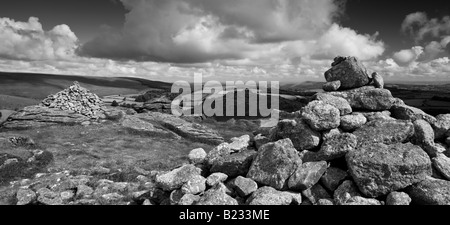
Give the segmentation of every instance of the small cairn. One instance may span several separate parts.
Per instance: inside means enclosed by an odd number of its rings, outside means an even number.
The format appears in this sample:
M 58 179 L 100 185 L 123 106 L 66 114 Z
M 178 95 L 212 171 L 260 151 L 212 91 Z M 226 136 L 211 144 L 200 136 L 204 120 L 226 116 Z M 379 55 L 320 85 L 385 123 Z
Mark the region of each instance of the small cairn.
M 41 105 L 50 108 L 70 111 L 74 111 L 76 113 L 81 114 L 88 117 L 92 119 L 98 119 L 100 114 L 104 112 L 104 109 L 102 108 L 103 102 L 97 95 L 82 87 L 80 85 L 76 80 L 73 85 L 66 89 L 62 91 L 55 94 L 49 96 L 42 101 Z

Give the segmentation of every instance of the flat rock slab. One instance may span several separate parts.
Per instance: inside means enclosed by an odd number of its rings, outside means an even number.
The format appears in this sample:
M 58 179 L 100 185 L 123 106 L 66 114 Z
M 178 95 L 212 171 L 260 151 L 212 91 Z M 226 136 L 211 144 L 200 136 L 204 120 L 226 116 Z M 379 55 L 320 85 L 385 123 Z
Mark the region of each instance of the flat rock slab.
M 384 120 L 376 120 L 368 123 L 356 130 L 353 134 L 357 137 L 358 145 L 362 145 L 366 144 L 377 143 L 391 144 L 404 142 L 410 139 L 414 134 L 414 124 L 408 121 Z
M 176 139 L 180 139 L 182 138 L 173 132 L 168 130 L 161 127 L 155 126 L 151 123 L 143 120 L 137 117 L 131 116 L 126 116 L 121 122 L 122 127 L 132 130 L 132 131 L 144 133 L 152 135 L 157 135 L 171 137 Z
M 220 136 L 218 132 L 202 125 L 196 123 L 192 123 L 182 119 L 173 115 L 165 114 L 157 112 L 151 112 L 147 113 L 137 114 L 136 116 L 143 120 L 158 124 L 185 138 L 204 143 L 209 144 L 219 144 L 224 142 L 224 138 Z
M 450 205 L 450 181 L 442 180 L 429 177 L 428 178 L 408 188 L 407 191 L 412 200 L 413 204 L 428 205 Z
M 279 141 L 266 144 L 267 145 L 262 146 L 253 162 L 247 175 L 247 177 L 261 184 L 272 187 L 279 190 L 286 190 L 288 187 L 287 181 L 302 162 L 298 155 L 297 151 L 289 139 L 284 139 Z
M 399 143 L 391 145 L 377 143 L 372 145 L 366 145 L 346 155 L 346 159 L 350 174 L 362 193 L 371 197 L 376 197 L 390 193 L 390 192 L 399 190 L 424 180 L 429 175 L 431 175 L 431 161 L 426 152 L 419 147 L 410 143 L 404 144 Z
M 378 111 L 389 110 L 395 104 L 395 99 L 390 91 L 386 89 L 378 89 L 374 87 L 370 86 L 367 86 L 359 88 L 340 92 L 332 92 L 326 93 L 332 95 L 346 99 L 351 106 L 353 110 L 363 110 Z
M 7 121 L 3 123 L 2 128 L 11 129 L 29 129 L 50 126 L 61 124 L 66 125 L 71 125 L 82 124 L 83 122 L 90 121 L 90 118 L 81 114 L 72 111 L 49 108 L 41 106 L 30 106 L 26 107 L 20 111 L 11 115 L 10 116 Z

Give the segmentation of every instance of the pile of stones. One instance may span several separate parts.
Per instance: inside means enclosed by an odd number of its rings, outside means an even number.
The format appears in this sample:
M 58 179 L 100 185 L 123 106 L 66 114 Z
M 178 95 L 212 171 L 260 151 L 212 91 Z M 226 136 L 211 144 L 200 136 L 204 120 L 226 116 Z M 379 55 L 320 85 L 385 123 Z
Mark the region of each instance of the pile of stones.
M 155 186 L 166 197 L 159 204 L 188 205 L 332 205 L 396 205 L 425 204 L 446 205 L 450 204 L 450 115 L 431 116 L 419 109 L 405 105 L 401 100 L 393 97 L 389 90 L 383 89 L 383 78 L 375 72 L 370 78 L 362 65 L 353 57 L 338 57 L 333 64 L 333 68 L 325 74 L 328 81 L 340 84 L 333 88 L 342 91 L 332 91 L 316 94 L 308 105 L 298 112 L 296 118 L 283 120 L 270 130 L 255 131 L 254 137 L 245 136 L 234 139 L 232 143 L 222 143 L 208 153 L 201 149 L 194 149 L 189 156 L 191 163 L 171 171 L 157 174 L 154 178 Z
M 75 81 L 73 85 L 66 89 L 53 95 L 48 96 L 47 98 L 42 101 L 41 105 L 45 107 L 67 111 L 72 111 L 78 114 L 83 115 L 92 119 L 98 119 L 99 117 L 104 111 L 102 107 L 103 103 L 101 99 L 97 95 L 82 87 L 81 87 L 79 83 Z

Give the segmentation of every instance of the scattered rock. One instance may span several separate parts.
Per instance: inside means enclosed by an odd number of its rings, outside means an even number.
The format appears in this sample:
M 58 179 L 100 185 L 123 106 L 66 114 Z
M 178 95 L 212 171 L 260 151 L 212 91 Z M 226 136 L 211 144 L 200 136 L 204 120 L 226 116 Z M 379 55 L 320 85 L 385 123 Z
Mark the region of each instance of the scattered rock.
M 337 205 L 344 205 L 353 197 L 357 196 L 361 196 L 356 185 L 350 180 L 346 180 L 338 187 L 334 193 L 334 203 Z
M 427 114 L 420 109 L 411 106 L 403 105 L 396 105 L 391 108 L 392 115 L 395 119 L 414 121 L 421 119 L 426 121 L 430 124 L 434 124 L 438 120 L 432 116 Z
M 304 119 L 310 126 L 313 130 L 320 131 L 330 130 L 339 127 L 340 123 L 340 112 L 337 108 L 333 106 L 320 101 L 311 102 L 303 109 L 302 116 Z
M 292 195 L 285 193 L 287 192 L 278 191 L 274 188 L 265 186 L 265 187 L 260 188 L 254 192 L 253 193 L 249 198 L 247 201 L 248 205 L 289 205 L 293 202 L 293 198 Z
M 181 188 L 185 183 L 192 179 L 196 176 L 200 175 L 201 171 L 200 169 L 192 165 L 186 165 L 179 168 L 173 170 L 169 172 L 162 174 L 156 176 L 156 184 L 164 190 L 167 191 L 173 191 L 173 190 Z
M 445 137 L 447 132 L 449 132 L 450 128 L 450 114 L 441 114 L 443 115 L 438 115 L 436 118 L 437 121 L 434 123 L 432 123 L 435 133 L 436 139 L 441 139 Z
M 378 200 L 374 199 L 366 198 L 359 196 L 355 196 L 351 198 L 344 204 L 347 205 L 383 205 Z
M 450 180 L 450 158 L 449 158 L 443 154 L 437 154 L 437 156 L 432 159 L 432 162 L 434 167 L 445 179 Z
M 377 120 L 368 123 L 354 132 L 352 133 L 358 138 L 358 145 L 370 144 L 375 143 L 380 143 L 389 144 L 406 142 L 408 140 L 414 135 L 414 126 L 411 122 L 407 121 L 385 120 Z
M 220 183 L 224 182 L 228 179 L 228 175 L 227 175 L 223 173 L 214 173 L 207 177 L 206 184 L 212 187 L 213 186 L 215 186 Z
M 374 86 L 377 88 L 383 89 L 384 87 L 384 81 L 383 77 L 376 72 L 375 71 L 372 75 L 373 83 L 374 81 Z
M 16 199 L 17 197 L 17 205 L 28 205 L 33 203 L 37 200 L 37 196 L 35 192 L 29 189 L 19 189 L 17 192 Z
M 183 185 L 181 189 L 181 191 L 185 194 L 195 194 L 193 195 L 199 194 L 205 191 L 206 189 L 206 179 L 200 175 L 195 175 L 185 183 Z
M 428 178 L 408 188 L 407 187 L 407 192 L 411 198 L 413 204 L 428 205 L 450 205 L 450 181 L 436 179 L 429 177 Z
M 246 150 L 249 146 L 250 141 L 250 137 L 249 135 L 245 135 L 238 138 L 233 138 L 231 139 L 232 143 L 230 143 L 229 148 L 232 150 L 230 151 L 238 152 L 242 150 Z
M 230 196 L 226 194 L 224 185 L 219 184 L 205 192 L 203 196 L 198 200 L 197 205 L 238 205 L 238 203 L 235 199 Z
M 277 141 L 283 139 L 289 138 L 292 142 L 295 148 L 300 151 L 303 150 L 307 150 L 315 148 L 320 144 L 321 137 L 320 133 L 311 129 L 304 121 L 300 119 L 294 120 L 283 120 L 279 122 L 270 140 L 273 141 Z
M 341 83 L 338 79 L 337 81 L 328 82 L 323 85 L 323 90 L 327 92 L 337 91 L 341 87 Z
M 235 189 L 239 196 L 243 197 L 247 197 L 248 196 L 258 189 L 258 186 L 256 182 L 251 179 L 242 177 L 243 176 L 238 176 L 238 177 L 234 179 L 232 183 Z
M 223 143 L 217 146 L 207 154 L 207 156 L 205 160 L 207 165 L 210 166 L 211 166 L 217 161 L 224 157 L 229 156 L 232 152 L 232 150 L 230 148 L 228 143 Z
M 412 201 L 408 194 L 407 194 L 403 192 L 391 192 L 387 197 L 386 201 L 386 205 L 410 205 L 411 201 Z
M 292 143 L 289 139 L 284 139 L 279 141 L 266 144 L 259 151 L 248 172 L 247 177 L 252 179 L 257 182 L 264 185 L 270 186 L 279 190 L 286 190 L 288 186 L 287 183 L 288 178 L 294 173 L 298 166 L 301 165 L 301 160 L 298 155 L 297 152 Z
M 322 145 L 321 149 L 317 152 L 313 152 L 305 151 L 303 153 L 303 159 L 302 157 L 303 162 L 327 161 L 340 158 L 345 156 L 349 152 L 354 150 L 357 145 L 357 138 L 355 135 L 348 133 L 344 133 L 335 135 L 330 138 L 326 139 Z
M 352 109 L 349 103 L 344 98 L 338 97 L 332 95 L 321 93 L 319 93 L 314 96 L 313 95 L 313 100 L 317 100 L 333 106 L 339 110 L 341 116 L 347 115 L 352 113 Z
M 341 89 L 347 89 L 358 88 L 367 85 L 369 82 L 369 77 L 366 68 L 354 57 L 337 57 L 332 65 L 333 67 L 329 70 L 325 72 L 325 78 L 327 82 L 340 81 L 341 83 Z
M 297 169 L 289 179 L 288 181 L 289 189 L 295 191 L 303 191 L 310 188 L 316 184 L 320 179 L 327 169 L 328 166 L 326 161 L 319 162 L 308 162 L 303 164 L 299 167 Z
M 348 131 L 353 131 L 361 127 L 365 124 L 367 123 L 367 119 L 364 115 L 360 114 L 351 114 L 353 115 L 348 115 L 341 117 L 341 121 L 340 126 L 343 130 Z
M 240 175 L 245 176 L 248 172 L 252 162 L 257 153 L 256 151 L 252 150 L 244 150 L 244 151 L 233 154 L 220 158 L 214 162 L 210 170 L 211 173 L 220 172 L 227 174 L 230 177 L 235 177 Z
M 320 180 L 324 187 L 328 189 L 329 191 L 334 192 L 339 186 L 343 180 L 347 178 L 348 175 L 347 172 L 342 170 L 338 168 L 333 167 L 329 167 L 325 173 L 321 178 Z
M 196 195 L 188 194 L 184 194 L 186 195 L 182 195 L 184 196 L 179 200 L 178 205 L 193 205 L 198 201 L 200 200 L 200 196 Z
M 268 137 L 261 135 L 263 134 L 258 134 L 258 135 L 254 137 L 254 140 L 256 149 L 260 149 L 261 147 L 262 146 L 270 142 L 269 138 L 266 138 Z
M 393 191 L 399 190 L 411 185 L 419 182 L 426 178 L 426 176 L 431 175 L 431 161 L 428 156 L 421 148 L 410 143 L 404 144 L 400 143 L 391 145 L 387 145 L 379 143 L 370 145 L 366 145 L 358 149 L 347 154 L 346 159 L 350 174 L 363 194 L 372 197 L 376 197 L 387 194 Z
M 200 148 L 198 148 L 191 151 L 188 156 L 190 162 L 194 164 L 200 164 L 204 162 L 207 156 L 207 154 L 204 149 Z
M 302 191 L 303 196 L 305 196 L 313 205 L 317 205 L 320 199 L 330 199 L 331 197 L 327 191 L 319 184 L 315 184 L 311 188 Z

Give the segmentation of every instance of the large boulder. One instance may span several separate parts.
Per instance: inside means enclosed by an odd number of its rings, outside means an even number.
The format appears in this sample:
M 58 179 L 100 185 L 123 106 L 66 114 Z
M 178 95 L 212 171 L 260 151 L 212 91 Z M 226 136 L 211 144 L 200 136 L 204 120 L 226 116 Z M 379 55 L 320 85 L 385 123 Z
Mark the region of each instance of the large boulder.
M 374 87 L 370 86 L 366 86 L 360 88 L 339 92 L 330 92 L 326 94 L 329 94 L 346 99 L 353 109 L 354 110 L 382 111 L 391 109 L 395 102 L 395 99 L 390 91 L 386 89 L 378 89 Z
M 303 110 L 302 115 L 303 119 L 308 123 L 313 130 L 320 131 L 330 130 L 339 127 L 340 123 L 340 110 L 335 107 L 331 105 L 321 101 L 313 101 L 308 104 Z
M 450 181 L 443 180 L 431 178 L 432 177 L 426 177 L 428 178 L 408 188 L 407 191 L 412 200 L 413 204 L 430 205 L 450 205 Z
M 277 141 L 281 139 L 289 138 L 292 142 L 294 146 L 298 151 L 307 150 L 315 148 L 320 145 L 321 138 L 321 134 L 318 132 L 311 129 L 304 121 L 300 119 L 294 120 L 283 120 L 279 122 L 276 128 L 273 132 L 270 138 L 271 141 Z
M 340 89 L 349 89 L 361 87 L 367 85 L 369 82 L 369 77 L 366 68 L 354 57 L 337 57 L 334 61 L 331 69 L 325 72 L 325 77 L 327 82 L 340 81 L 341 83 Z
M 341 117 L 352 113 L 352 109 L 349 103 L 344 98 L 338 97 L 331 95 L 323 93 L 319 93 L 313 96 L 313 100 L 317 100 L 333 106 L 338 109 L 339 109 Z
M 414 121 L 419 120 L 419 119 L 424 120 L 431 124 L 433 124 L 437 122 L 436 118 L 426 113 L 420 109 L 411 106 L 403 105 L 398 105 L 398 104 L 393 106 L 391 110 L 392 114 L 393 117 L 397 119 L 404 120 Z
M 247 175 L 247 177 L 261 184 L 269 186 L 279 190 L 285 190 L 289 187 L 287 182 L 289 178 L 302 163 L 292 143 L 289 139 L 284 139 L 279 141 L 266 144 L 267 145 L 262 146 L 253 162 Z
M 366 124 L 352 133 L 357 137 L 358 145 L 361 145 L 375 143 L 385 143 L 383 144 L 401 143 L 407 141 L 414 135 L 414 124 L 408 121 L 384 120 L 375 120 Z
M 427 154 L 418 146 L 409 143 L 405 144 L 399 143 L 391 145 L 387 145 L 379 143 L 369 145 L 365 145 L 357 150 L 347 154 L 346 159 L 350 174 L 363 194 L 368 196 L 375 197 L 388 194 L 393 191 L 399 190 L 421 181 L 431 174 L 431 161 Z
M 195 123 L 189 122 L 181 118 L 177 117 L 173 115 L 165 114 L 157 112 L 151 112 L 138 114 L 135 116 L 142 120 L 150 122 L 154 125 L 163 127 L 177 134 L 182 137 L 192 140 L 208 144 L 219 144 L 224 142 L 224 140 L 217 131 L 211 129 L 202 125 Z

